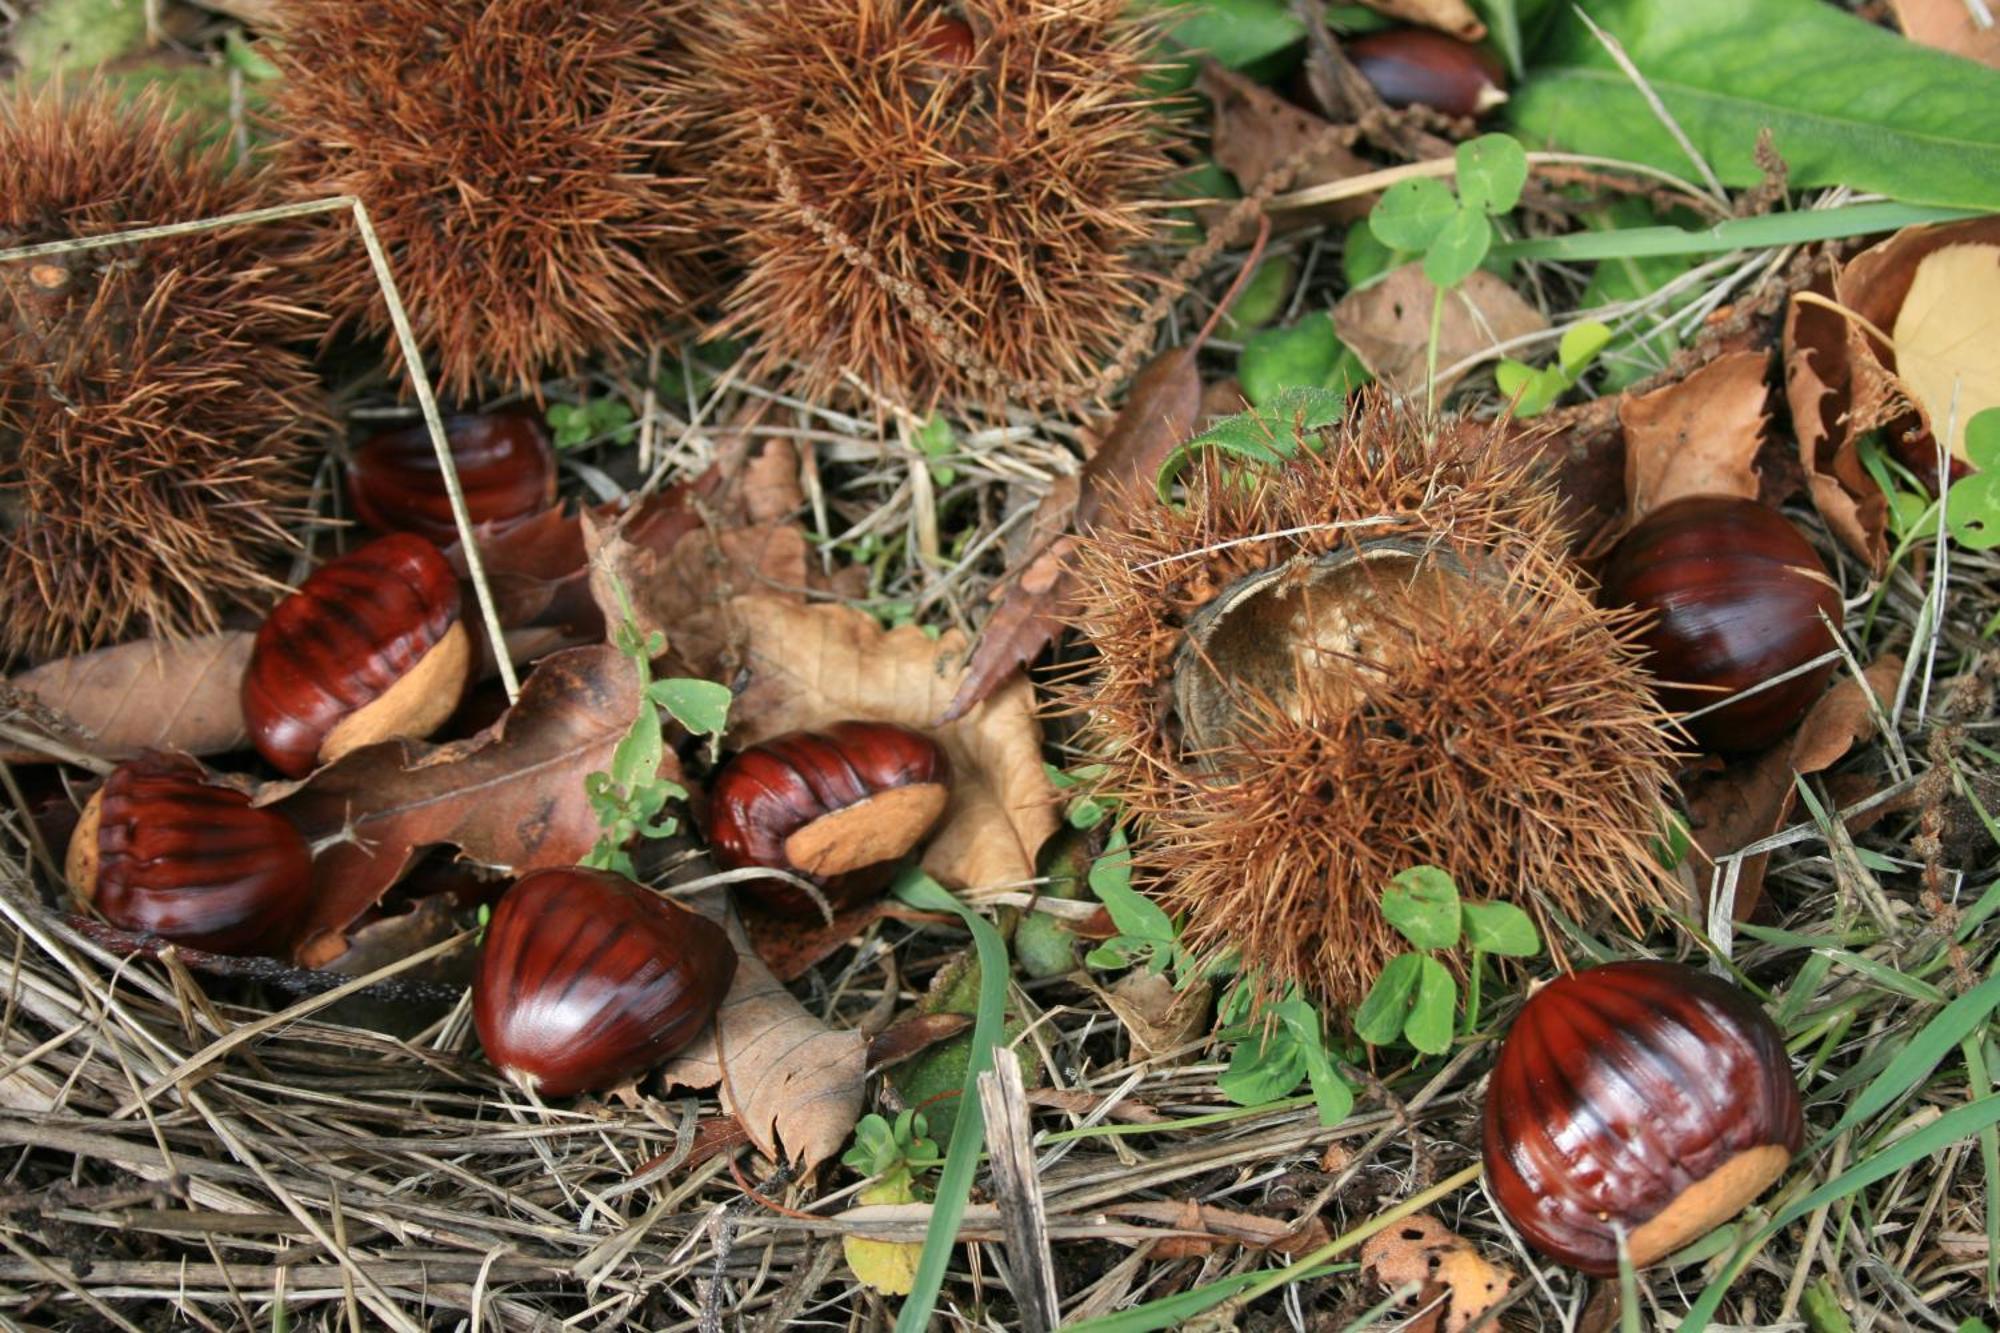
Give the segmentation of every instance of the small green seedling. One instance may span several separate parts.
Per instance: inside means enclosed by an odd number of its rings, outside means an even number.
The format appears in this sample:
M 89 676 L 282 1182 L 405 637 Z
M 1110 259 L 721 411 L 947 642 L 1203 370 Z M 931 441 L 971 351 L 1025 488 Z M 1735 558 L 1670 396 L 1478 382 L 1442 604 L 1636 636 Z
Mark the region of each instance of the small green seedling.
M 1457 982 L 1435 954 L 1466 946 L 1470 951 L 1466 1026 L 1469 1031 L 1477 1022 L 1484 955 L 1529 957 L 1541 952 L 1541 938 L 1527 914 L 1511 903 L 1462 901 L 1452 876 L 1435 866 L 1419 866 L 1399 873 L 1384 890 L 1381 905 L 1385 919 L 1415 947 L 1390 961 L 1354 1015 L 1355 1032 L 1370 1045 L 1386 1046 L 1400 1037 L 1424 1054 L 1444 1054 L 1451 1046 L 1458 1003 Z
M 1092 793 L 1091 789 L 1107 770 L 1104 764 L 1083 765 L 1073 770 L 1064 770 L 1054 765 L 1045 763 L 1045 771 L 1056 790 L 1071 792 L 1066 809 L 1066 820 L 1071 827 L 1078 830 L 1088 830 L 1098 826 L 1115 811 L 1115 803 Z
M 1556 364 L 1539 369 L 1511 358 L 1503 358 L 1494 371 L 1499 392 L 1513 403 L 1513 415 L 1517 418 L 1531 418 L 1548 410 L 1566 392 L 1575 385 L 1597 356 L 1613 339 L 1612 329 L 1599 321 L 1584 321 L 1567 329 L 1560 341 Z
M 879 1187 L 904 1196 L 901 1202 L 918 1201 L 926 1192 L 921 1189 L 921 1175 L 938 1167 L 943 1162 L 936 1143 L 928 1137 L 927 1117 L 921 1112 L 908 1108 L 900 1112 L 893 1122 L 878 1114 L 865 1114 L 855 1126 L 855 1143 L 842 1155 L 842 1163 L 862 1175 L 876 1180 Z
M 1157 974 L 1171 967 L 1179 978 L 1192 977 L 1198 970 L 1193 957 L 1181 942 L 1176 924 L 1161 907 L 1131 884 L 1132 856 L 1124 829 L 1115 829 L 1087 875 L 1087 884 L 1106 910 L 1119 934 L 1093 948 L 1084 961 L 1093 968 L 1106 969 L 1142 966 Z
M 1308 1081 L 1322 1124 L 1330 1126 L 1340 1123 L 1353 1110 L 1354 1091 L 1339 1074 L 1327 1045 L 1324 1021 L 1318 1010 L 1293 987 L 1280 1001 L 1256 1010 L 1253 985 L 1240 978 L 1222 1000 L 1218 1039 L 1235 1043 L 1226 1069 L 1217 1082 L 1223 1094 L 1242 1106 L 1261 1106 L 1289 1095 L 1303 1081 Z
M 548 408 L 547 421 L 559 449 L 575 449 L 599 441 L 607 441 L 622 446 L 631 444 L 637 437 L 637 426 L 630 406 L 618 398 L 588 399 L 579 404 L 555 403 Z
M 1457 192 L 1438 179 L 1425 177 L 1400 182 L 1386 189 L 1367 219 L 1373 235 L 1386 249 L 1422 255 L 1423 271 L 1435 289 L 1428 358 L 1431 409 L 1435 408 L 1436 359 L 1446 292 L 1464 282 L 1484 261 L 1495 240 L 1492 219 L 1513 210 L 1527 182 L 1528 164 L 1524 149 L 1507 135 L 1488 134 L 1461 144 L 1456 151 Z
M 655 839 L 670 836 L 679 827 L 676 818 L 663 814 L 669 801 L 685 800 L 688 793 L 680 784 L 659 775 L 666 749 L 660 710 L 664 709 L 692 733 L 708 735 L 713 754 L 726 727 L 730 692 L 714 682 L 677 678 L 653 681 L 650 662 L 666 648 L 663 634 L 642 635 L 629 615 L 614 632 L 613 643 L 632 660 L 640 683 L 640 705 L 632 724 L 613 751 L 608 770 L 590 773 L 585 779 L 586 795 L 603 833 L 581 864 L 633 877 L 636 871 L 628 847 L 637 838 Z
M 945 461 L 957 451 L 957 441 L 950 425 L 942 416 L 934 415 L 910 435 L 912 443 L 924 459 L 932 482 L 939 487 L 949 487 L 957 479 L 957 470 Z

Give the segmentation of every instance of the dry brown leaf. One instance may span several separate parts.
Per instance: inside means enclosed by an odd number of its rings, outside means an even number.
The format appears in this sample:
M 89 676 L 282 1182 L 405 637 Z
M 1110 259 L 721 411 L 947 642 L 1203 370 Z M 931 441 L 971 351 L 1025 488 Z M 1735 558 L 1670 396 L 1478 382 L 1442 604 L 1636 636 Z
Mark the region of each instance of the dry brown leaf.
M 172 641 L 141 640 L 47 663 L 15 676 L 6 682 L 72 722 L 84 736 L 71 744 L 107 760 L 123 761 L 148 748 L 177 750 L 200 756 L 225 753 L 248 745 L 240 701 L 241 678 L 254 640 L 252 632 L 238 631 Z M 1 757 L 17 761 L 42 757 L 10 752 Z
M 1463 0 L 1361 0 L 1367 7 L 1386 16 L 1436 29 L 1468 41 L 1476 41 L 1486 35 L 1487 28 Z
M 259 804 L 277 804 L 313 842 L 346 832 L 349 836 L 320 850 L 314 861 L 314 890 L 294 953 L 304 965 L 318 965 L 344 950 L 344 934 L 400 877 L 421 847 L 451 845 L 485 865 L 517 872 L 576 863 L 595 843 L 599 827 L 583 788 L 587 774 L 608 769 L 612 751 L 632 723 L 638 708 L 637 677 L 628 658 L 606 645 L 569 649 L 543 660 L 524 683 L 520 699 L 496 729 L 462 742 L 433 747 L 401 740 L 359 749 L 296 784 L 276 785 L 259 798 Z M 661 775 L 678 780 L 678 766 L 670 752 Z
M 1890 0 L 1898 25 L 1910 40 L 1974 60 L 1994 68 L 2000 68 L 2000 22 L 1977 23 L 1969 0 Z
M 1414 1333 L 1461 1333 L 1502 1299 L 1517 1277 L 1510 1268 L 1487 1261 L 1473 1245 L 1427 1214 L 1416 1213 L 1368 1239 L 1361 1252 L 1361 1269 L 1383 1287 L 1392 1289 L 1414 1281 L 1422 1285 L 1413 1305 L 1425 1312 L 1407 1327 Z
M 1312 144 L 1322 145 L 1299 164 L 1291 186 L 1298 189 L 1367 174 L 1374 166 L 1353 153 L 1330 122 L 1299 107 L 1244 76 L 1209 61 L 1204 64 L 1195 88 L 1215 106 L 1210 148 L 1215 162 L 1233 175 L 1245 191 L 1254 189 L 1270 171 L 1294 161 Z M 1284 215 L 1296 227 L 1332 219 L 1345 222 L 1365 216 L 1379 197 L 1378 192 Z
M 947 751 L 953 774 L 951 801 L 923 856 L 924 870 L 955 889 L 1024 884 L 1035 877 L 1035 853 L 1057 824 L 1056 794 L 1043 766 L 1032 688 L 1018 677 L 956 721 L 940 726 L 934 722 L 964 676 L 965 640 L 953 631 L 934 641 L 914 625 L 886 632 L 874 618 L 853 608 L 827 604 L 802 605 L 763 595 L 738 598 L 729 607 L 741 631 L 749 684 L 733 709 L 732 741 L 747 745 L 793 729 L 816 729 L 844 719 L 887 721 L 927 732 Z
M 1965 459 L 1965 435 L 1968 419 L 1986 409 L 2000 407 L 2000 244 L 1962 244 L 1936 249 L 1919 260 L 1892 330 L 1897 374 L 1923 408 L 1934 430 L 1949 423 L 1948 449 L 1954 458 Z
M 1769 354 L 1763 352 L 1739 351 L 1721 355 L 1681 381 L 1621 402 L 1618 415 L 1626 436 L 1627 510 L 1632 522 L 1673 500 L 1692 495 L 1727 495 L 1756 500 L 1761 485 L 1755 462 L 1767 420 Z
M 1128 973 L 1110 988 L 1099 992 L 1127 1030 L 1137 1054 L 1149 1058 L 1183 1048 L 1207 1031 L 1212 987 L 1201 979 L 1179 988 L 1163 974 L 1141 969 Z
M 736 976 L 711 1029 L 711 1039 L 681 1054 L 662 1071 L 666 1084 L 694 1089 L 718 1088 L 723 1107 L 735 1116 L 761 1154 L 774 1161 L 792 1160 L 807 1171 L 840 1152 L 861 1111 L 867 1059 L 867 1040 L 859 1031 L 829 1029 L 782 986 L 757 957 L 732 912 L 725 921 L 739 955 Z M 722 910 L 720 894 L 700 904 L 712 916 Z
M 1712 862 L 1772 835 L 1784 827 L 1797 797 L 1794 777 L 1819 773 L 1841 759 L 1856 742 L 1871 734 L 1875 726 L 1868 697 L 1855 679 L 1843 676 L 1810 710 L 1788 744 L 1686 784 L 1691 836 L 1696 846 Z M 1739 873 L 1734 906 L 1735 919 L 1746 920 L 1759 901 L 1768 854 L 1747 858 Z M 1892 698 L 1904 667 L 1901 658 L 1881 657 L 1862 673 L 1878 700 L 1885 704 Z
M 972 1026 L 974 1017 L 965 1014 L 944 1012 L 938 1013 L 913 1012 L 896 1021 L 868 1042 L 867 1071 L 870 1075 L 909 1059 L 940 1043 L 960 1034 Z
M 1914 471 L 1929 479 L 1936 472 L 1932 403 L 1897 371 L 1897 355 L 1884 339 L 1914 339 L 1923 377 L 1936 386 L 1928 392 L 1948 405 L 1952 381 L 1966 370 L 1982 371 L 1980 382 L 1991 375 L 1992 305 L 2000 296 L 1963 300 L 1955 313 L 1950 299 L 1934 307 L 1943 318 L 1935 335 L 1917 332 L 1921 321 L 1899 328 L 1901 313 L 1922 266 L 1932 256 L 1951 247 L 2000 247 L 2000 215 L 1953 223 L 1908 228 L 1862 252 L 1811 291 L 1794 297 L 1786 313 L 1784 347 L 1787 395 L 1810 492 L 1833 533 L 1879 573 L 1887 559 L 1887 502 L 1859 460 L 1858 441 L 1878 430 Z M 1960 337 L 1986 337 L 1984 346 L 1954 347 Z M 1969 393 L 1960 390 L 1960 422 L 1968 418 Z
M 1155 358 L 1135 376 L 1126 401 L 1081 475 L 1071 524 L 1077 531 L 1114 530 L 1125 521 L 1118 501 L 1146 489 L 1169 453 L 1193 435 L 1203 393 L 1192 348 L 1175 348 Z M 949 724 L 963 717 L 1042 651 L 1060 631 L 1069 603 L 1072 582 L 1067 563 L 1071 540 L 1059 535 L 1033 553 L 1005 590 L 982 631 L 960 686 L 934 719 Z
M 1416 262 L 1396 269 L 1372 286 L 1350 293 L 1334 306 L 1333 318 L 1340 337 L 1386 387 L 1404 395 L 1424 392 L 1435 289 Z M 1445 376 L 1446 368 L 1512 339 L 1548 328 L 1548 320 L 1504 281 L 1486 270 L 1476 270 L 1462 285 L 1446 293 L 1436 356 L 1441 378 L 1435 389 L 1440 401 L 1463 374 Z

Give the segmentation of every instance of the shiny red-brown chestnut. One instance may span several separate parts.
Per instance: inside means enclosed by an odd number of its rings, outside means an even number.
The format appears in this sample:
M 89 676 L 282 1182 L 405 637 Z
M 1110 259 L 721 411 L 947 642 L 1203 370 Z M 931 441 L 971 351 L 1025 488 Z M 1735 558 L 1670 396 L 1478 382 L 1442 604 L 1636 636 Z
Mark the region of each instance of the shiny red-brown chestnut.
M 1505 70 L 1493 54 L 1484 48 L 1429 29 L 1412 27 L 1375 32 L 1343 43 L 1343 51 L 1384 102 L 1395 108 L 1422 104 L 1453 116 L 1476 117 L 1507 100 Z
M 737 955 L 722 927 L 612 872 L 576 868 L 539 870 L 522 878 L 504 894 L 488 925 L 473 988 L 473 1018 L 487 1056 L 516 1084 L 543 1097 L 606 1089 L 643 1072 L 685 1047 L 714 1018 L 735 974 Z
M 110 923 L 124 930 L 155 935 L 211 952 L 243 955 L 284 954 L 311 885 L 311 857 L 299 832 L 276 810 L 255 808 L 243 792 L 210 783 L 198 764 L 184 757 L 149 752 L 115 769 L 87 805 L 68 846 L 65 876 L 78 899 L 93 903 Z
M 860 901 L 885 886 L 899 861 L 932 829 L 949 801 L 949 762 L 937 743 L 920 732 L 884 722 L 843 721 L 821 732 L 791 732 L 743 750 L 724 765 L 711 786 L 707 833 L 715 861 L 726 870 L 753 867 L 785 870 L 813 882 L 836 908 Z M 817 916 L 817 905 L 796 887 L 773 880 L 746 883 L 743 890 L 773 910 Z
M 919 21 L 918 38 L 932 59 L 944 66 L 963 67 L 973 63 L 977 42 L 973 30 L 963 19 L 945 13 L 938 13 Z
M 1484 1158 L 1488 1188 L 1509 1219 L 1533 1246 L 1587 1274 L 1608 1275 L 1618 1272 L 1617 1236 L 1622 1231 L 1635 1268 L 1656 1263 L 1741 1211 L 1782 1174 L 1803 1138 L 1800 1098 L 1780 1032 L 1750 996 L 1723 980 L 1679 964 L 1645 961 L 1609 964 L 1561 978 L 1531 995 L 1505 1039 L 1488 1087 L 1484 1115 Z
M 552 441 L 539 418 L 526 410 L 508 409 L 445 418 L 444 429 L 471 521 L 501 531 L 551 507 L 556 499 L 557 467 Z M 382 532 L 412 532 L 444 547 L 459 539 L 444 479 L 427 426 L 421 423 L 375 434 L 356 449 L 348 469 L 349 494 L 357 517 Z
M 1832 651 L 1843 618 L 1840 594 L 1811 545 L 1781 514 L 1752 500 L 1719 496 L 1693 496 L 1674 501 L 1646 516 L 1618 543 L 1605 567 L 1602 594 L 1606 605 L 1634 607 L 1653 613 L 1641 639 L 1666 706 L 1681 713 L 1702 709 Z M 1689 721 L 1688 730 L 1706 746 L 1722 752 L 1766 748 L 1796 724 L 1822 691 L 1835 663 L 1830 662 Z
M 258 632 L 244 677 L 242 696 L 248 733 L 261 754 L 278 770 L 295 778 L 360 746 L 391 738 L 425 736 L 452 715 L 471 667 L 471 641 L 460 617 L 460 594 L 453 569 L 433 544 L 412 534 L 392 534 L 327 563 L 277 605 Z

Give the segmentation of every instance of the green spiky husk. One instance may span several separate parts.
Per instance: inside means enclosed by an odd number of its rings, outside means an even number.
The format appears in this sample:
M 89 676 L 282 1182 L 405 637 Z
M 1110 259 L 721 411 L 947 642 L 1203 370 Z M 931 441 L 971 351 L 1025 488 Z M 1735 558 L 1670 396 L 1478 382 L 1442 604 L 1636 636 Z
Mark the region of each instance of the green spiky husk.
M 288 272 L 270 260 L 290 243 L 281 227 L 214 230 L 0 266 L 10 316 L 0 328 L 0 585 L 9 611 L 0 624 L 0 656 L 47 655 L 82 650 L 142 632 L 168 634 L 216 629 L 228 604 L 262 605 L 280 586 L 269 568 L 303 515 L 302 453 L 331 430 L 318 380 L 294 345 L 318 333 Z M 227 149 L 196 150 L 197 126 L 148 97 L 128 106 L 101 87 L 71 92 L 52 84 L 0 100 L 0 245 L 33 244 L 222 216 L 275 202 L 268 175 L 228 165 Z
M 710 183 L 745 274 L 728 299 L 722 331 L 756 336 L 755 375 L 787 378 L 809 396 L 852 395 L 854 379 L 877 396 L 922 409 L 939 401 L 1060 400 L 1097 372 L 1156 285 L 1133 252 L 1155 235 L 1170 161 L 1158 116 L 1140 93 L 1146 55 L 1144 29 L 1127 21 L 1125 0 L 972 0 L 950 7 L 914 0 L 724 0 L 706 11 L 704 29 L 690 41 L 713 132 L 706 142 Z M 970 63 L 940 66 L 923 25 L 950 9 L 960 14 L 975 36 Z
M 1578 920 L 1606 911 L 1635 926 L 1674 892 L 1650 848 L 1661 831 L 1673 763 L 1669 720 L 1653 699 L 1633 641 L 1632 618 L 1596 608 L 1567 560 L 1555 496 L 1474 427 L 1447 425 L 1436 439 L 1376 399 L 1292 464 L 1248 483 L 1210 467 L 1198 475 L 1184 509 L 1143 502 L 1132 531 L 1085 545 L 1078 624 L 1097 656 L 1059 695 L 1084 721 L 1083 744 L 1106 768 L 1105 786 L 1138 819 L 1138 865 L 1199 952 L 1237 955 L 1267 990 L 1294 982 L 1338 1005 L 1358 1001 L 1391 958 L 1409 946 L 1383 920 L 1379 895 L 1396 872 L 1423 863 L 1444 867 L 1468 896 L 1520 902 L 1548 926 L 1551 906 Z M 1239 578 L 1286 562 L 1392 538 L 1424 544 L 1484 573 L 1446 602 L 1406 601 L 1389 618 L 1401 648 L 1390 666 L 1303 679 L 1288 707 L 1244 691 L 1246 723 L 1234 746 L 1197 764 L 1185 748 L 1167 689 L 1189 619 Z

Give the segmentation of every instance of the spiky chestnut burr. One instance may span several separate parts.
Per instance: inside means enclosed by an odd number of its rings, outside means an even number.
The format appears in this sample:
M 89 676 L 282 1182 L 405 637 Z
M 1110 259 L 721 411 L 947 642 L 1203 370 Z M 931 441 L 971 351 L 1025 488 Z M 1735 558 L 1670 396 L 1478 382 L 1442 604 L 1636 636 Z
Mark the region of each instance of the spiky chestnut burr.
M 1144 32 L 1126 21 L 1124 0 L 974 0 L 950 6 L 919 0 L 726 0 L 705 10 L 705 26 L 690 39 L 701 97 L 711 116 L 709 185 L 745 273 L 727 302 L 724 330 L 755 334 L 759 375 L 792 374 L 807 394 L 846 392 L 850 374 L 887 398 L 919 406 L 943 399 L 1049 399 L 1096 371 L 1151 291 L 1133 251 L 1153 234 L 1159 195 L 1172 168 L 1159 127 L 1141 92 Z
M 1064 703 L 1086 716 L 1085 743 L 1106 766 L 1105 783 L 1141 821 L 1137 860 L 1198 951 L 1234 951 L 1272 987 L 1295 981 L 1337 1004 L 1357 1001 L 1401 945 L 1379 912 L 1380 891 L 1395 873 L 1421 862 L 1443 866 L 1469 894 L 1580 914 L 1607 910 L 1628 922 L 1665 899 L 1666 880 L 1650 854 L 1672 768 L 1666 721 L 1637 662 L 1634 615 L 1597 609 L 1566 562 L 1555 498 L 1468 424 L 1444 423 L 1434 433 L 1371 396 L 1337 429 L 1287 467 L 1247 483 L 1212 470 L 1196 476 L 1184 507 L 1142 501 L 1127 534 L 1088 542 L 1078 562 L 1082 588 L 1076 622 L 1097 654 L 1088 674 L 1059 687 Z
M 569 373 L 594 353 L 635 346 L 640 336 L 703 295 L 707 281 L 693 255 L 703 238 L 695 183 L 677 175 L 668 160 L 687 128 L 683 101 L 674 88 L 681 0 L 497 0 L 473 5 L 460 0 L 286 0 L 275 58 L 286 73 L 273 97 L 291 188 L 301 197 L 352 194 L 364 203 L 388 255 L 420 345 L 447 395 L 466 396 L 488 378 L 533 392 L 544 372 Z M 337 323 L 383 335 L 391 325 L 365 253 L 344 217 L 323 227 L 303 257 Z
M 0 497 L 0 657 L 73 653 L 132 635 L 214 631 L 226 606 L 264 603 L 279 587 L 266 565 L 290 544 L 289 525 L 303 515 L 302 451 L 330 429 L 316 376 L 292 345 L 317 333 L 286 270 L 271 261 L 286 240 L 270 227 L 214 230 L 0 266 Z M 148 97 L 128 105 L 102 89 L 68 90 L 49 84 L 0 95 L 0 245 L 34 244 L 219 216 L 275 202 L 268 176 L 228 164 L 226 147 L 197 151 L 195 128 Z
M 115 769 L 89 801 L 72 837 L 66 857 L 65 875 L 77 898 L 94 904 L 112 925 L 227 954 L 283 954 L 311 884 L 311 856 L 299 832 L 277 810 L 253 808 L 246 794 L 211 782 L 197 763 L 183 756 L 148 753 Z

